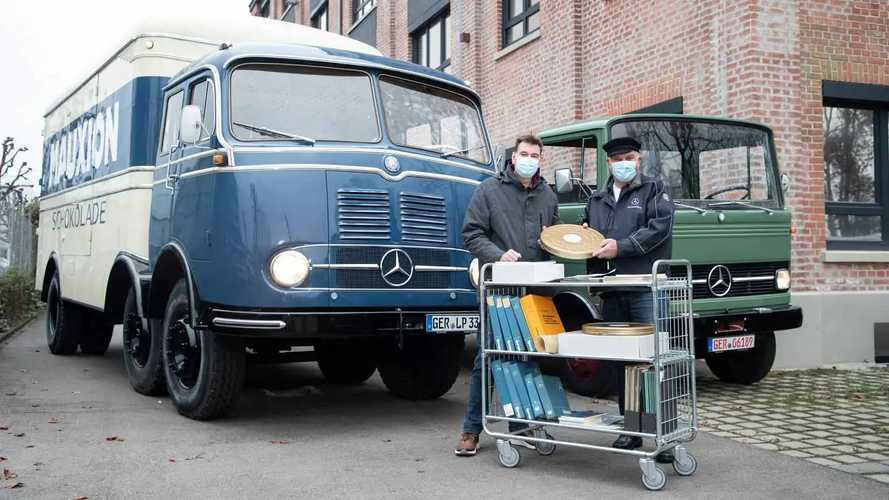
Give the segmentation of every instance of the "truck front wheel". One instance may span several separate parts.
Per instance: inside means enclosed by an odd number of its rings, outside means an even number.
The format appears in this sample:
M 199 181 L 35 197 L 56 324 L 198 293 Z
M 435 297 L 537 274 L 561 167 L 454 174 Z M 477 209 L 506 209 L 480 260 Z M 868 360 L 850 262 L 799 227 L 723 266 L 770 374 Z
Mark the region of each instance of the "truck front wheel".
M 720 353 L 710 353 L 705 357 L 708 368 L 721 380 L 728 383 L 749 385 L 760 381 L 768 374 L 772 367 L 776 352 L 776 346 L 774 332 L 761 332 L 756 334 L 754 348 L 742 351 L 732 351 Z
M 315 350 L 319 367 L 327 381 L 336 384 L 343 384 L 348 385 L 361 384 L 371 377 L 376 370 L 376 360 L 367 343 L 360 340 L 340 340 L 320 342 L 315 345 Z
M 245 371 L 245 352 L 241 342 L 215 334 L 208 330 L 196 330 L 191 327 L 190 320 L 188 292 L 185 280 L 180 280 L 173 288 L 167 303 L 163 323 L 162 337 L 163 365 L 168 393 L 180 414 L 196 420 L 206 420 L 221 417 L 234 406 L 243 386 Z
M 60 292 L 59 277 L 57 271 L 52 278 L 47 295 L 47 307 L 46 334 L 48 347 L 53 354 L 60 355 L 72 354 L 76 351 L 82 330 L 82 320 L 80 308 L 76 305 L 63 300 Z
M 444 335 L 431 337 L 406 337 L 403 349 L 391 348 L 381 353 L 379 361 L 379 372 L 386 387 L 395 395 L 410 400 L 425 400 L 438 398 L 447 392 L 453 385 L 459 373 L 461 356 L 465 338 L 461 335 Z

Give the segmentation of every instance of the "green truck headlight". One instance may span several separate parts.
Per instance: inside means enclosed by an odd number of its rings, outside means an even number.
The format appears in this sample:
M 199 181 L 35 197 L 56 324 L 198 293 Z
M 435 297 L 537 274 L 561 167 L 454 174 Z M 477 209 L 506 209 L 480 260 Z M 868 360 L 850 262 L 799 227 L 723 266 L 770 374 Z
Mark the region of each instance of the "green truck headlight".
M 776 288 L 779 290 L 786 290 L 790 288 L 791 280 L 791 276 L 789 270 L 781 269 L 776 271 L 775 278 Z
M 472 284 L 477 289 L 479 285 L 479 262 L 477 258 L 474 258 L 471 262 L 469 266 L 468 271 L 469 277 Z
M 270 275 L 273 281 L 280 286 L 286 288 L 298 286 L 304 282 L 309 275 L 310 267 L 309 260 L 300 252 L 293 250 L 285 250 L 276 254 L 272 259 L 270 265 Z

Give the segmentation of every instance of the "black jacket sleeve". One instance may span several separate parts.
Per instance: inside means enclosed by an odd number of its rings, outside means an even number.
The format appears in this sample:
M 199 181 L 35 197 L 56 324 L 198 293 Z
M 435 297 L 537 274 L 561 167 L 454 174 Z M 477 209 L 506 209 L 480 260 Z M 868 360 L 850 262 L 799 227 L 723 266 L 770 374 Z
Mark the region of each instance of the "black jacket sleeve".
M 658 180 L 650 193 L 646 206 L 648 221 L 647 225 L 638 229 L 627 238 L 618 240 L 618 257 L 629 257 L 643 255 L 649 253 L 671 237 L 673 224 L 674 204 L 666 193 L 664 184 Z
M 481 264 L 498 261 L 505 251 L 499 248 L 491 239 L 492 231 L 490 217 L 490 209 L 484 189 L 479 188 L 474 193 L 467 210 L 462 231 L 465 246 L 474 256 L 478 258 Z
M 552 215 L 550 221 L 550 226 L 559 225 L 560 221 L 559 208 L 558 197 L 553 193 L 552 197 L 553 199 L 553 208 Z

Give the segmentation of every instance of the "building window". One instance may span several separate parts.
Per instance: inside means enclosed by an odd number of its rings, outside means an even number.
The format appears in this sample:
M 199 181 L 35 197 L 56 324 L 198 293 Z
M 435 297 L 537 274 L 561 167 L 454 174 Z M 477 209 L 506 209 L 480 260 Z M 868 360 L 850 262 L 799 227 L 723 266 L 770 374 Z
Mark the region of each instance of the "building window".
M 325 3 L 318 7 L 311 19 L 311 26 L 317 29 L 325 31 L 329 31 L 328 5 L 325 1 Z
M 374 8 L 376 4 L 376 0 L 353 0 L 352 4 L 353 8 L 353 24 L 363 18 L 367 14 Z
M 504 0 L 503 5 L 503 47 L 507 46 L 523 38 L 539 29 L 539 0 Z
M 266 0 L 260 3 L 260 17 L 270 18 L 270 10 L 271 2 L 270 0 Z
M 296 6 L 297 2 L 294 0 L 284 0 L 283 5 L 284 10 L 281 16 L 281 20 L 292 23 L 296 23 Z
M 451 61 L 451 25 L 449 11 L 446 10 L 439 15 L 433 18 L 426 24 L 412 34 L 413 42 L 413 62 L 438 70 L 447 71 Z

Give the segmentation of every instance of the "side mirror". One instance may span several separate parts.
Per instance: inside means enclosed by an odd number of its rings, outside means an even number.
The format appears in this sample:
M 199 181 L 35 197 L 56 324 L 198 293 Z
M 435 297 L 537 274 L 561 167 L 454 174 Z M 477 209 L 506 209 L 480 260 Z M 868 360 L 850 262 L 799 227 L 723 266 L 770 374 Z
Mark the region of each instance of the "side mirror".
M 790 189 L 792 181 L 790 176 L 786 174 L 782 174 L 780 178 L 782 192 L 787 193 Z
M 180 127 L 180 138 L 182 142 L 189 145 L 193 145 L 197 143 L 202 135 L 203 127 L 201 112 L 200 108 L 195 105 L 187 105 L 181 110 Z
M 566 193 L 572 191 L 571 171 L 567 168 L 555 170 L 555 184 L 557 193 Z

